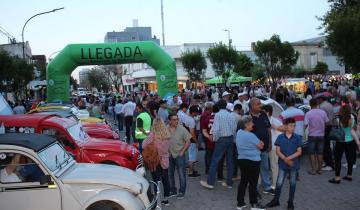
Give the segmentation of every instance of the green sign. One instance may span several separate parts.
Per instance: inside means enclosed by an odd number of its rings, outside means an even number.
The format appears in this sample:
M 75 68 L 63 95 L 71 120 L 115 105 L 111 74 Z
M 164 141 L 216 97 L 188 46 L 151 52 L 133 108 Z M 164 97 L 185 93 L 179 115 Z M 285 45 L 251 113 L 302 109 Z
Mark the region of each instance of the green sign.
M 88 65 L 102 65 L 115 64 L 138 63 L 146 63 L 156 70 L 156 75 L 158 94 L 164 98 L 170 97 L 176 94 L 178 90 L 177 85 L 176 63 L 165 51 L 152 41 L 145 41 L 143 42 L 102 43 L 100 44 L 71 44 L 65 47 L 51 62 L 47 68 L 47 101 L 49 102 L 57 100 L 69 101 L 70 74 L 77 66 Z

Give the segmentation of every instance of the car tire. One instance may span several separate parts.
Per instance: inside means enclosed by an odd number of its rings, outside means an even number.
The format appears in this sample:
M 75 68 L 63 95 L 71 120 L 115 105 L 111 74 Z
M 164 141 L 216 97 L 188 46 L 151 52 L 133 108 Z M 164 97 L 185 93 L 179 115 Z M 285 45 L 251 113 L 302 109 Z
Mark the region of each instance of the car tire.
M 87 210 L 126 210 L 123 207 L 116 203 L 111 201 L 99 201 L 93 204 L 89 207 L 88 206 Z

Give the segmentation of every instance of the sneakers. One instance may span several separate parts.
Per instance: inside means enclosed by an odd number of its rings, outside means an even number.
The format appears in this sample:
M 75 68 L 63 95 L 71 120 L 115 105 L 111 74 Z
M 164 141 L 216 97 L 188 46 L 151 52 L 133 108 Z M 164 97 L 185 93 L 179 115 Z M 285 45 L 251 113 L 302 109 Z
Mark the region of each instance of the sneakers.
M 229 188 L 227 189 L 232 189 L 232 186 L 227 184 L 226 182 L 222 182 L 222 186 L 225 187 Z
M 333 168 L 329 166 L 326 166 L 321 169 L 323 171 L 333 171 Z
M 178 200 L 180 200 L 184 199 L 184 194 L 182 193 L 178 193 L 178 195 L 176 196 Z
M 347 163 L 343 163 L 342 166 L 347 169 L 348 166 Z M 353 169 L 357 169 L 355 168 L 357 167 L 355 163 L 353 166 Z
M 251 208 L 249 209 L 254 210 L 265 210 L 265 207 L 259 203 L 255 204 L 251 204 Z
M 168 198 L 175 197 L 178 195 L 176 192 L 170 192 Z
M 208 181 L 200 181 L 201 186 L 202 186 L 208 189 L 214 189 L 214 186 L 212 185 L 210 185 L 206 182 Z
M 170 206 L 169 202 L 166 198 L 165 200 L 161 201 L 161 204 L 166 206 Z
M 263 193 L 265 194 L 269 194 L 274 196 L 275 194 L 275 190 L 270 188 L 269 190 L 264 190 Z
M 288 203 L 287 209 L 290 210 L 294 210 L 294 204 L 292 203 Z
M 236 209 L 238 210 L 242 210 L 246 207 L 246 203 L 238 203 Z
M 270 208 L 280 206 L 280 204 L 278 200 L 272 199 L 274 200 L 271 200 L 267 205 L 266 203 L 266 207 Z

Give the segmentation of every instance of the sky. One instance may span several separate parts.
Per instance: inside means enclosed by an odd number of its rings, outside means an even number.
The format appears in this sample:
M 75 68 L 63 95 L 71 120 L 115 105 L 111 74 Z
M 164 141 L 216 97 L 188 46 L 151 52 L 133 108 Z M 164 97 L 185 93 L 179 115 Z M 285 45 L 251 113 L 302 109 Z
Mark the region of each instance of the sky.
M 269 38 L 274 34 L 278 34 L 283 41 L 295 41 L 317 37 L 323 32 L 317 28 L 321 25 L 315 17 L 324 15 L 330 7 L 326 0 L 200 0 L 164 0 L 165 36 L 166 45 L 180 45 L 184 43 L 206 43 L 223 42 L 228 43 L 228 33 L 223 29 L 229 29 L 231 39 L 238 50 L 249 50 L 252 42 Z M 94 0 L 0 0 L 0 26 L 15 37 L 17 41 L 21 42 L 21 31 L 26 20 L 35 14 L 51 10 L 56 8 L 65 7 L 65 9 L 36 17 L 29 22 L 26 26 L 24 34 L 25 41 L 29 41 L 33 55 L 41 54 L 52 57 L 69 43 L 103 43 L 106 32 L 123 30 L 127 27 L 132 27 L 132 19 L 138 19 L 139 26 L 151 26 L 153 34 L 161 39 L 161 0 L 104 0 L 100 1 Z M 0 33 L 0 44 L 8 43 L 7 37 Z

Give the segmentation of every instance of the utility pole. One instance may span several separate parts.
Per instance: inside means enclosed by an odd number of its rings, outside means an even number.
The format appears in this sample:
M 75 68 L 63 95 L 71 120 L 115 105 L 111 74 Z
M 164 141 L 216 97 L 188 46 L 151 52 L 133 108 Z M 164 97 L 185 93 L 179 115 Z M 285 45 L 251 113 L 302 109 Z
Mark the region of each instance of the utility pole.
M 162 45 L 165 46 L 165 39 L 164 24 L 164 19 L 163 4 L 163 0 L 161 0 L 161 14 L 162 28 Z

